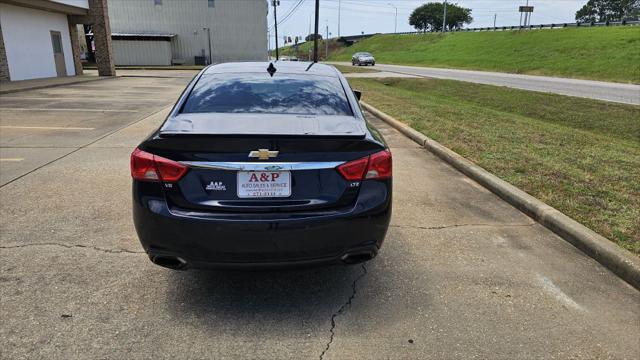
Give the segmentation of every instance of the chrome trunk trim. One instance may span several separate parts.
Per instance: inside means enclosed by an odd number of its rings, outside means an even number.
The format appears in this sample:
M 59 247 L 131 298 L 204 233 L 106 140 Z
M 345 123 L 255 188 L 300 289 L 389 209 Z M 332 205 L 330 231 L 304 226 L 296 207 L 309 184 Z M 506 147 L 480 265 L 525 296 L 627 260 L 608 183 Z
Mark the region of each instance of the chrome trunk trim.
M 345 163 L 345 161 L 331 162 L 265 162 L 261 163 L 253 162 L 216 162 L 194 161 L 182 161 L 181 164 L 194 168 L 210 169 L 217 170 L 246 171 L 280 171 L 303 170 L 332 169 Z

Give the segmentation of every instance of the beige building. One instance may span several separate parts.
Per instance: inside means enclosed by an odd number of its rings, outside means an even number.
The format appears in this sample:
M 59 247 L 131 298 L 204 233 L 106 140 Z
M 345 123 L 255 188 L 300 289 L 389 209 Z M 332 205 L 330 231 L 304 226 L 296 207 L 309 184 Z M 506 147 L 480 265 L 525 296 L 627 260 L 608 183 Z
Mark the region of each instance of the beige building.
M 96 55 L 99 74 L 106 76 L 116 75 L 112 56 L 109 23 L 106 0 L 0 0 L 0 81 L 12 81 L 51 77 L 73 76 L 82 74 L 82 66 L 80 60 L 78 24 L 92 24 L 95 33 Z

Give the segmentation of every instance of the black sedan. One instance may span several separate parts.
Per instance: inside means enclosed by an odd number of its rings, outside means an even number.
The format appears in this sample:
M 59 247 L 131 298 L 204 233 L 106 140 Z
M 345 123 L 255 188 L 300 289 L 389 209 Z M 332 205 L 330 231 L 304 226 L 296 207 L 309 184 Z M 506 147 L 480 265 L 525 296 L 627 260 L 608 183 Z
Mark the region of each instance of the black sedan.
M 353 91 L 340 72 L 328 65 L 297 62 L 229 63 L 206 67 L 191 81 L 162 125 L 131 153 L 131 174 L 133 178 L 133 221 L 143 248 L 155 264 L 174 269 L 199 268 L 271 267 L 336 263 L 353 264 L 369 260 L 376 256 L 383 242 L 391 216 L 392 182 L 392 156 L 381 135 L 364 117 L 358 103 L 359 93 Z

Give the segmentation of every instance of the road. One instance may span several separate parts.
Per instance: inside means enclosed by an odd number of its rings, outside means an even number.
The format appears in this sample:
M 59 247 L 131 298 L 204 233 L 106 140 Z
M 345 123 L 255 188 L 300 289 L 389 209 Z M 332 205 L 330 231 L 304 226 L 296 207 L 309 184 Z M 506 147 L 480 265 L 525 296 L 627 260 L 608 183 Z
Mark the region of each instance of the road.
M 0 187 L 0 358 L 292 358 L 353 359 L 421 358 L 454 359 L 485 358 L 519 359 L 542 358 L 638 358 L 640 354 L 640 293 L 578 250 L 378 120 L 370 117 L 388 140 L 394 155 L 394 215 L 381 256 L 363 265 L 287 271 L 236 272 L 175 272 L 153 265 L 142 251 L 131 222 L 129 154 L 141 139 L 158 126 L 190 76 L 171 78 L 122 78 L 0 96 L 0 160 L 2 179 Z
M 640 85 L 625 84 L 586 80 L 540 76 L 525 75 L 491 72 L 409 66 L 382 64 L 376 64 L 375 68 L 382 71 L 407 75 L 464 81 L 498 86 L 502 86 L 533 91 L 553 93 L 564 95 L 637 105 L 640 105 Z M 351 66 L 348 62 L 340 62 L 335 64 Z

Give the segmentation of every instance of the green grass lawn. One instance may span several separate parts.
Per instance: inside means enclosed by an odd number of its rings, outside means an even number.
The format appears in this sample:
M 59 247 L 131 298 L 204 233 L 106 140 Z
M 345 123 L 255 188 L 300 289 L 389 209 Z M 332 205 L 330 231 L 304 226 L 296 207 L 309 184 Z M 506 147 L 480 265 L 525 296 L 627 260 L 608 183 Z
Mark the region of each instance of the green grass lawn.
M 335 67 L 341 72 L 344 74 L 349 73 L 371 73 L 380 72 L 371 67 L 350 66 L 338 65 L 332 65 Z
M 279 54 L 282 56 L 297 56 L 302 61 L 309 61 L 312 59 L 313 49 L 313 41 L 309 41 L 299 44 L 297 52 L 294 46 L 287 46 L 279 48 Z M 328 49 L 330 55 L 344 48 L 344 44 L 337 42 L 335 38 L 329 40 Z M 326 43 L 322 40 L 318 42 L 318 61 L 326 61 Z M 275 50 L 272 50 L 270 54 L 275 58 Z M 349 55 L 349 62 L 351 59 L 351 55 Z
M 640 148 L 640 107 L 599 101 L 447 80 L 427 79 L 365 79 L 351 78 L 352 88 L 363 91 L 363 100 L 404 122 L 514 185 L 520 188 L 636 254 L 640 253 Z
M 438 67 L 471 69 L 515 73 L 591 79 L 621 82 L 640 83 L 640 27 L 635 26 L 615 27 L 554 29 L 549 30 L 485 32 L 431 33 L 416 35 L 381 35 L 363 40 L 350 47 L 339 49 L 329 59 L 333 61 L 350 61 L 352 54 L 359 51 L 368 51 L 374 55 L 378 63 L 386 63 Z
M 307 61 L 308 59 L 310 49 L 313 49 L 313 42 L 306 42 L 299 45 L 297 52 L 294 46 L 280 47 L 279 52 L 280 56 L 297 56 L 302 60 Z M 319 42 L 320 53 L 324 55 L 324 47 L 322 42 Z M 271 52 L 271 56 L 275 57 L 275 52 L 273 49 Z

